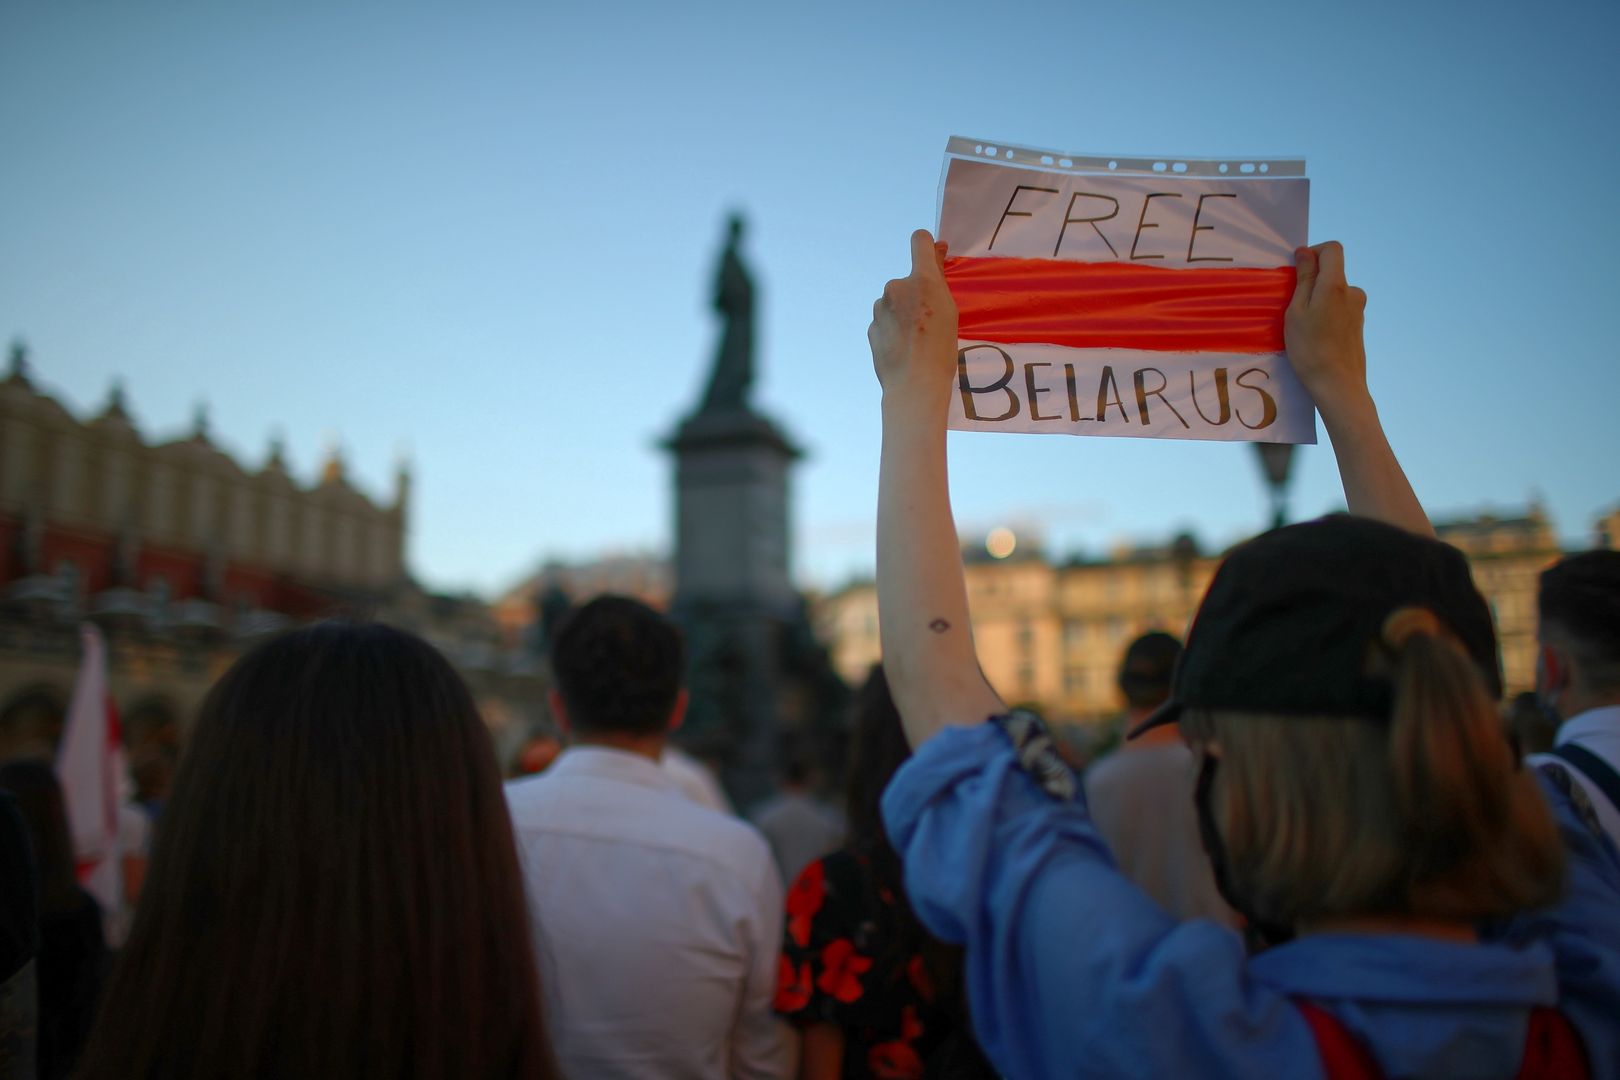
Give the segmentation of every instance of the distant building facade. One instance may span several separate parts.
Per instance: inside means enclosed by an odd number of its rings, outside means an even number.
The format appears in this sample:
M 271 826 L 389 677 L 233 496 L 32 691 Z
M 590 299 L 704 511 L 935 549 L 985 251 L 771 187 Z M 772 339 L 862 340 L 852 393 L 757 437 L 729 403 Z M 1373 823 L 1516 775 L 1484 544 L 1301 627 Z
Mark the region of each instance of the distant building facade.
M 97 415 L 81 421 L 35 383 L 19 344 L 0 383 L 0 754 L 49 752 L 58 735 L 79 659 L 77 625 L 86 618 L 99 624 L 109 638 L 110 682 L 132 752 L 147 748 L 173 755 L 206 689 L 239 653 L 269 632 L 331 614 L 382 618 L 414 630 L 438 645 L 469 677 L 494 728 L 543 696 L 538 672 L 502 655 L 499 631 L 487 605 L 468 599 L 427 595 L 410 580 L 405 561 L 411 478 L 402 464 L 390 502 L 374 501 L 350 483 L 338 453 L 330 454 L 315 485 L 301 485 L 289 475 L 278 444 L 260 469 L 246 468 L 214 444 L 201 411 L 188 437 L 149 444 L 137 428 L 117 387 Z
M 1202 551 L 1192 536 L 1180 536 L 1167 545 L 1120 550 L 1107 559 L 1056 563 L 1037 553 L 1018 551 L 1003 559 L 992 558 L 979 543 L 963 549 L 969 608 L 980 661 L 988 678 L 1008 702 L 1034 704 L 1060 722 L 1091 724 L 1117 715 L 1122 706 L 1114 678 L 1125 647 L 1139 634 L 1158 628 L 1183 638 L 1222 555 Z M 1505 683 L 1509 694 L 1534 686 L 1537 575 L 1561 554 L 1553 527 L 1538 505 L 1518 515 L 1485 514 L 1436 522 L 1438 534 L 1466 554 L 1477 584 L 1496 616 Z M 881 657 L 875 586 L 859 581 L 820 600 L 816 623 L 843 678 L 854 681 Z M 1611 513 L 1608 537 L 1620 530 Z
M 1092 722 L 1119 710 L 1115 676 L 1121 653 L 1134 637 L 1150 629 L 1163 629 L 1182 637 L 1220 559 L 1201 551 L 1192 536 L 1181 536 L 1166 546 L 1122 549 L 1106 560 L 1054 563 L 1038 552 L 1021 549 L 1003 559 L 992 557 L 980 543 L 963 548 L 970 616 L 980 662 L 988 679 L 1010 704 L 1035 704 L 1053 719 Z M 817 625 L 829 644 L 837 671 L 852 681 L 880 659 L 875 585 L 857 582 L 821 600 Z

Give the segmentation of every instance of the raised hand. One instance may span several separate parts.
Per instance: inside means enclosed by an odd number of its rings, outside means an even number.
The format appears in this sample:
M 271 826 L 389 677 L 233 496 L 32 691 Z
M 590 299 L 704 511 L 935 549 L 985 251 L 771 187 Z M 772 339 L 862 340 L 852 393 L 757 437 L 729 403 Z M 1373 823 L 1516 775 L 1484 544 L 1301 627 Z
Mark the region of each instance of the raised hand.
M 1291 365 L 1315 403 L 1331 439 L 1350 513 L 1387 522 L 1419 534 L 1433 535 L 1432 526 L 1388 443 L 1367 384 L 1367 360 L 1362 331 L 1367 294 L 1345 281 L 1343 246 L 1335 241 L 1296 250 L 1297 286 L 1285 316 L 1285 343 Z
M 884 391 L 886 408 L 900 401 L 928 409 L 945 407 L 956 362 L 957 310 L 942 273 L 946 245 L 936 242 L 927 230 L 917 230 L 911 236 L 912 268 L 909 276 L 889 281 L 873 308 L 873 320 L 867 331 L 876 373 Z
M 1296 250 L 1297 285 L 1285 316 L 1285 343 L 1290 363 L 1331 428 L 1345 410 L 1369 406 L 1366 378 L 1366 356 L 1363 338 L 1363 315 L 1367 299 L 1364 290 L 1348 284 L 1345 274 L 1343 246 L 1334 241 Z

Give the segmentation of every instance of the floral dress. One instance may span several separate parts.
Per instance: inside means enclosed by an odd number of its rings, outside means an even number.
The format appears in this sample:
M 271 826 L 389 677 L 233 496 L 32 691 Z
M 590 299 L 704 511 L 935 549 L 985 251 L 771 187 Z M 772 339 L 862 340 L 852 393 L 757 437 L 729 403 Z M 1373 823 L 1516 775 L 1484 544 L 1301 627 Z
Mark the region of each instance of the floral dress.
M 867 857 L 843 850 L 809 863 L 787 891 L 783 946 L 774 1009 L 800 1027 L 826 1022 L 841 1028 L 845 1037 L 843 1076 L 848 1080 L 913 1080 L 940 1077 L 994 1077 L 966 1030 L 964 1011 L 938 999 L 924 956 L 899 944 L 909 917 L 892 891 L 878 884 Z

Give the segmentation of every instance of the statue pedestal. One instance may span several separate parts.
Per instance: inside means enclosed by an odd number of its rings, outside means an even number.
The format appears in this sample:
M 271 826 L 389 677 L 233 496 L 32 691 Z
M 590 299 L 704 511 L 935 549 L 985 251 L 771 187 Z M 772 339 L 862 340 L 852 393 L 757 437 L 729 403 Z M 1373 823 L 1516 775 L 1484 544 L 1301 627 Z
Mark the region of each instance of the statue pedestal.
M 683 421 L 664 445 L 676 458 L 676 520 L 675 591 L 671 614 L 687 634 L 691 699 L 688 721 L 676 738 L 692 752 L 719 763 L 722 780 L 739 810 L 769 794 L 774 788 L 787 636 L 802 614 L 789 571 L 788 468 L 803 455 L 774 422 L 746 408 L 700 411 Z

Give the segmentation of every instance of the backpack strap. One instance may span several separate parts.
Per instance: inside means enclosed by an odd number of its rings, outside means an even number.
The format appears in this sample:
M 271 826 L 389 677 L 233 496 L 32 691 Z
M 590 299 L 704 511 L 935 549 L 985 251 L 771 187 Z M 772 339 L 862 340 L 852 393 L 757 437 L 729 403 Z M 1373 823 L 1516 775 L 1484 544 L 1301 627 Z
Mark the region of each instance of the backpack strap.
M 1327 1080 L 1383 1080 L 1383 1073 L 1369 1051 L 1335 1016 L 1312 1002 L 1302 999 L 1295 999 L 1294 1004 L 1309 1026 L 1318 1050 Z
M 1620 812 L 1620 774 L 1601 757 L 1589 750 L 1573 743 L 1566 743 L 1553 748 L 1549 753 L 1574 767 L 1600 790 L 1615 810 Z M 1620 844 L 1620 837 L 1615 841 Z
M 1570 1021 L 1557 1009 L 1537 1006 L 1531 1012 L 1526 1036 L 1524 1056 L 1514 1080 L 1586 1080 L 1590 1075 L 1581 1039 Z M 1366 1047 L 1332 1014 L 1310 1001 L 1295 998 L 1294 1004 L 1309 1026 L 1318 1050 L 1327 1080 L 1383 1080 L 1381 1069 Z
M 1527 1034 L 1525 1054 L 1515 1080 L 1585 1080 L 1591 1075 L 1580 1036 L 1568 1019 L 1558 1010 L 1548 1007 L 1538 1007 L 1532 1010 Z

